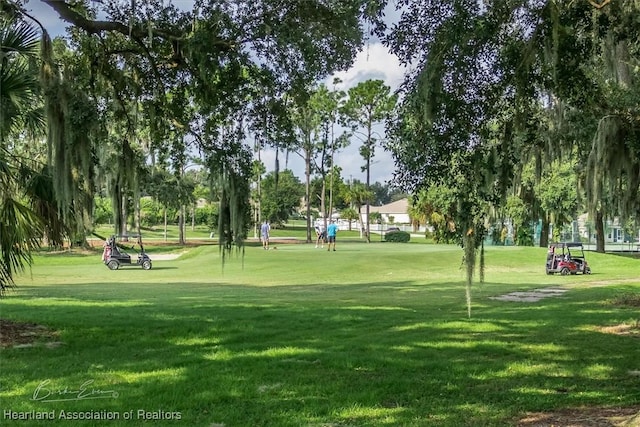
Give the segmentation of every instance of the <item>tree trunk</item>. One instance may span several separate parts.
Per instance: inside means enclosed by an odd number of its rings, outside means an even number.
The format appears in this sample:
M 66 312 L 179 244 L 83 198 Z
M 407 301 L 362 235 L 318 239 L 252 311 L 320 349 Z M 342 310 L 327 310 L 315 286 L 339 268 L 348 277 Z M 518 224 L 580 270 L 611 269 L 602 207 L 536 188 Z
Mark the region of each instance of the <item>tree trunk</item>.
M 322 179 L 321 198 L 320 203 L 321 201 L 321 211 L 324 218 L 324 228 L 326 231 L 327 227 L 327 221 L 326 200 L 326 175 L 323 174 Z M 329 213 L 329 217 L 331 215 L 330 211 Z
M 369 120 L 368 127 L 367 148 L 366 171 L 366 190 L 370 192 L 370 172 L 372 152 L 372 124 Z M 366 205 L 366 215 L 367 219 L 366 230 L 366 240 L 369 244 L 371 242 L 370 237 L 370 205 L 371 201 L 369 200 Z
M 333 210 L 333 159 L 333 155 L 332 153 L 331 160 L 331 173 L 330 177 L 329 194 L 329 207 L 328 211 L 329 211 L 330 218 L 332 218 Z
M 308 148 L 305 151 L 305 186 L 306 220 L 306 243 L 312 243 L 311 228 L 311 212 L 310 189 L 311 160 L 310 141 L 307 141 Z
M 140 197 L 136 197 L 135 210 L 135 226 L 136 232 L 140 237 L 141 233 L 141 214 Z
M 605 253 L 605 237 L 604 222 L 603 215 L 601 210 L 597 210 L 596 213 L 595 223 L 596 237 L 596 251 L 601 253 Z
M 121 209 L 121 226 L 119 232 L 120 235 L 125 236 L 128 234 L 127 231 L 127 221 L 128 217 L 127 204 L 127 198 L 125 194 L 122 194 Z M 124 241 L 127 241 L 126 237 Z
M 539 246 L 542 247 L 547 247 L 549 243 L 549 221 L 545 213 L 542 216 L 542 224 L 540 238 L 540 242 Z
M 179 219 L 178 223 L 179 229 L 179 245 L 185 245 L 185 235 L 184 231 L 185 225 L 185 205 L 182 205 L 179 212 Z
M 163 206 L 164 225 L 164 240 L 166 243 L 167 239 L 167 210 L 166 206 Z

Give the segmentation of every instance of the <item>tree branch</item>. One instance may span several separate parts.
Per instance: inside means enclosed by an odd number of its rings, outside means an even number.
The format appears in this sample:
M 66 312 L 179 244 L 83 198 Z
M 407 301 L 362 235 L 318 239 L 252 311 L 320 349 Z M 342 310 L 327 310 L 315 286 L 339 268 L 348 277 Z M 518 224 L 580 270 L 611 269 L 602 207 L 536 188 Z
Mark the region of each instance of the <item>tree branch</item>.
M 139 43 L 149 35 L 147 27 L 141 24 L 134 25 L 130 27 L 122 23 L 114 21 L 91 20 L 76 12 L 66 1 L 56 0 L 41 0 L 47 4 L 65 21 L 85 31 L 90 34 L 99 34 L 105 32 L 117 32 L 128 37 L 132 37 Z M 163 29 L 155 28 L 152 33 L 161 38 L 171 41 L 178 41 L 185 39 L 185 33 L 178 31 L 170 31 Z M 235 40 L 213 39 L 210 44 L 223 46 L 229 49 L 235 48 L 237 44 Z

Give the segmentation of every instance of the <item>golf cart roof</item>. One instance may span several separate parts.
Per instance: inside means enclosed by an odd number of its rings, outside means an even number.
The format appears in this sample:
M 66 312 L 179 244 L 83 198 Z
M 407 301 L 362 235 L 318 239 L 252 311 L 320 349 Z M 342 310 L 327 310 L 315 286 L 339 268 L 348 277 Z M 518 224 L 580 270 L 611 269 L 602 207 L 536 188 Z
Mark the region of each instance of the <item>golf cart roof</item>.
M 569 248 L 578 247 L 583 247 L 583 244 L 580 242 L 559 242 L 557 243 L 552 243 L 548 246 L 561 247 L 559 248 L 565 247 Z

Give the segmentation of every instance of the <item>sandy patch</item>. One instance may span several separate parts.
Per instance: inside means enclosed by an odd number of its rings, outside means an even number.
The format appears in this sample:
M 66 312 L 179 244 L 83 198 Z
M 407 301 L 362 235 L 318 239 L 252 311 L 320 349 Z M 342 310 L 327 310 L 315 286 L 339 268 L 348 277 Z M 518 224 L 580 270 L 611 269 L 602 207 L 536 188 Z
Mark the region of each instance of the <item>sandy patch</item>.
M 149 257 L 150 257 L 152 261 L 162 261 L 173 260 L 177 259 L 186 252 L 182 252 L 180 253 L 156 254 L 150 254 Z
M 48 348 L 55 348 L 63 343 L 54 340 L 58 335 L 56 331 L 50 329 L 45 326 L 33 323 L 23 322 L 18 322 L 4 319 L 0 319 L 0 347 L 7 347 L 24 348 L 34 346 L 36 342 L 41 342 Z
M 624 323 L 617 325 L 600 327 L 599 331 L 604 333 L 625 336 L 640 337 L 640 322 L 636 321 L 635 323 Z
M 567 409 L 546 413 L 529 413 L 516 424 L 519 427 L 598 427 L 636 427 L 640 426 L 640 406 L 631 406 L 633 407 L 611 408 L 602 408 L 594 407 Z
M 536 302 L 542 299 L 546 298 L 559 296 L 568 291 L 568 289 L 557 287 L 548 287 L 546 288 L 535 289 L 530 291 L 516 291 L 504 295 L 493 297 L 488 297 L 491 299 L 503 301 L 522 302 Z

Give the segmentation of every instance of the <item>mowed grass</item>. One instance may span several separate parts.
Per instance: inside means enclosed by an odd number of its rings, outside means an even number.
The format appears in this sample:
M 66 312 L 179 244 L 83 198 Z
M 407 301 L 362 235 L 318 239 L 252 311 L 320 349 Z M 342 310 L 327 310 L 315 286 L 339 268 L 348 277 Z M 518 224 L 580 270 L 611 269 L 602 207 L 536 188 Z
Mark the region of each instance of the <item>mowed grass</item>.
M 64 343 L 51 349 L 46 346 L 1 349 L 0 409 L 17 413 L 54 413 L 54 420 L 13 420 L 1 413 L 1 425 L 138 426 L 512 426 L 526 412 L 582 407 L 620 407 L 640 404 L 640 338 L 601 332 L 601 327 L 639 321 L 638 307 L 612 304 L 618 296 L 640 293 L 640 259 L 589 253 L 593 276 L 548 276 L 544 274 L 545 248 L 488 247 L 485 285 L 474 287 L 472 319 L 467 319 L 460 248 L 455 246 L 379 243 L 340 243 L 336 253 L 314 248 L 313 244 L 277 244 L 273 251 L 248 246 L 244 256 L 231 255 L 223 267 L 217 246 L 194 247 L 175 261 L 155 261 L 152 271 L 132 267 L 111 272 L 100 261 L 100 255 L 39 255 L 31 272 L 18 279 L 19 289 L 0 302 L 0 318 L 44 325 L 59 332 L 52 340 Z M 570 289 L 564 295 L 535 302 L 504 302 L 489 298 L 506 292 L 564 285 Z M 63 416 L 89 417 L 95 414 L 120 418 L 113 420 L 68 420 Z

